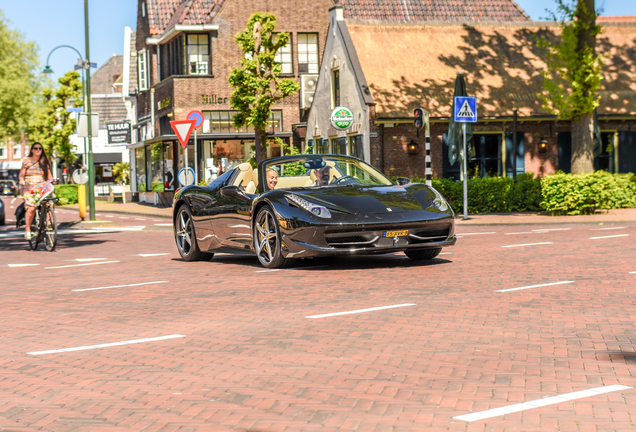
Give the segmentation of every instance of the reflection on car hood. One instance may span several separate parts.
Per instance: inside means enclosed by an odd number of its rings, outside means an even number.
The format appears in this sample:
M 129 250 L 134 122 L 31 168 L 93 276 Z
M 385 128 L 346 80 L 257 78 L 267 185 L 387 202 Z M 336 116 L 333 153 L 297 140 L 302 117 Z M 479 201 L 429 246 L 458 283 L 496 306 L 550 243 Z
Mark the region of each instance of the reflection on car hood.
M 412 211 L 425 209 L 434 198 L 434 194 L 424 185 L 410 185 L 406 187 L 395 185 L 394 186 L 344 187 L 294 191 L 294 193 L 319 201 L 333 204 L 336 209 L 340 208 L 351 213 L 382 213 Z

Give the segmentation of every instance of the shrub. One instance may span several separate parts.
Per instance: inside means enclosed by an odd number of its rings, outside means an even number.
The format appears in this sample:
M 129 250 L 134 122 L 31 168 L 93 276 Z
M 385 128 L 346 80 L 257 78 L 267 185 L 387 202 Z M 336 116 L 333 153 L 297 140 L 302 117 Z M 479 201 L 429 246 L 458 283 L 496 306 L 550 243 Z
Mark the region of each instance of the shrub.
M 636 176 L 632 174 L 613 174 L 602 171 L 597 171 L 593 173 L 576 175 L 559 173 L 541 178 L 542 195 L 543 199 L 541 203 L 542 208 L 554 215 L 564 215 L 590 214 L 599 209 L 611 209 L 636 207 Z
M 78 200 L 78 184 L 62 184 L 60 185 L 55 185 L 55 193 L 59 200 L 59 205 L 77 204 Z

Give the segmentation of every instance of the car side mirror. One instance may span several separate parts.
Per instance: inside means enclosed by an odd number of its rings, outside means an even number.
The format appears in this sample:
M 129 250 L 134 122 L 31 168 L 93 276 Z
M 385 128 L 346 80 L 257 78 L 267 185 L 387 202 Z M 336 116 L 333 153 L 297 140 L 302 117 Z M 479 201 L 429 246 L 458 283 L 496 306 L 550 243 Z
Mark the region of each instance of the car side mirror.
M 251 203 L 253 199 L 244 193 L 238 186 L 231 185 L 223 187 L 220 191 L 222 196 L 230 198 L 234 198 L 238 199 L 247 203 Z
M 410 183 L 412 181 L 409 179 L 404 177 L 400 177 L 396 180 L 399 186 L 400 185 L 406 185 Z

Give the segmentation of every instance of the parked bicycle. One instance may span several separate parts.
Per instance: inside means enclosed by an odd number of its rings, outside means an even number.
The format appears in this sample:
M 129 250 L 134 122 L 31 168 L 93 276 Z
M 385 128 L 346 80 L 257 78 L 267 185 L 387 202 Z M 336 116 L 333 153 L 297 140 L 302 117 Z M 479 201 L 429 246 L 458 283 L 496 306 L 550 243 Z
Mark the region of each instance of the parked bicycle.
M 40 242 L 44 242 L 47 251 L 53 251 L 57 243 L 57 226 L 54 207 L 59 200 L 55 195 L 54 190 L 54 185 L 59 183 L 59 179 L 51 179 L 33 187 L 30 192 L 31 197 L 37 206 L 31 227 L 32 237 L 28 240 L 32 250 L 36 250 Z

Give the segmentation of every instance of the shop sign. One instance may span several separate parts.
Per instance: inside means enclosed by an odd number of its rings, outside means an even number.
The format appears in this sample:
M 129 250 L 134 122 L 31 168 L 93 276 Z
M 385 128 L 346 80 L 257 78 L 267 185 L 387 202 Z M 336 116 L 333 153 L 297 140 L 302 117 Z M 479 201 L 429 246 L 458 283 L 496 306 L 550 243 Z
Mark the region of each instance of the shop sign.
M 127 120 L 126 122 L 110 123 L 106 124 L 108 136 L 108 144 L 115 145 L 123 145 L 131 143 L 131 129 L 130 124 Z
M 158 110 L 161 110 L 170 107 L 172 102 L 171 97 L 166 97 L 158 102 Z
M 354 116 L 352 112 L 349 108 L 340 106 L 335 108 L 332 112 L 330 117 L 332 126 L 337 130 L 342 131 L 349 129 L 353 124 L 354 120 Z
M 201 99 L 202 104 L 227 104 L 228 102 L 228 97 L 223 97 L 216 95 L 201 95 L 202 99 L 202 101 Z

